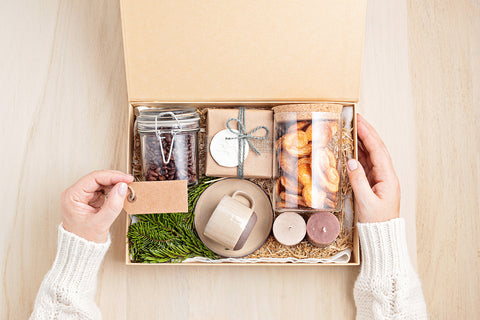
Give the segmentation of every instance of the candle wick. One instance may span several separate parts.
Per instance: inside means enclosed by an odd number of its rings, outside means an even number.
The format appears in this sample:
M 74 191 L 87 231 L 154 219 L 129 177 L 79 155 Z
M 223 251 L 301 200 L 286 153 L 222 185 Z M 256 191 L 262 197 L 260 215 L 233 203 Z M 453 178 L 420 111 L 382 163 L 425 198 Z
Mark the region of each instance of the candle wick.
M 326 228 L 324 226 L 322 229 L 322 232 L 326 232 Z

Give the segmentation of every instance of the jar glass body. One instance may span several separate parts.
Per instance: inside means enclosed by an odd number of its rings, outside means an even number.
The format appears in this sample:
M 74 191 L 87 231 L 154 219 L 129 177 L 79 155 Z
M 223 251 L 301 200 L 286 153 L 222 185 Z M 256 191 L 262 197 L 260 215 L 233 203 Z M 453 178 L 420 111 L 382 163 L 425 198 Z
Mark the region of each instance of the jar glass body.
M 198 183 L 198 142 L 199 120 L 198 114 L 195 112 L 189 116 L 185 116 L 185 112 L 167 111 L 169 114 L 165 115 L 165 109 L 161 109 L 156 116 L 150 109 L 147 117 L 141 115 L 138 119 L 138 131 L 140 138 L 141 157 L 142 177 L 147 181 L 187 180 L 189 185 Z
M 276 212 L 291 211 L 303 212 L 308 211 L 340 211 L 341 164 L 340 160 L 341 152 L 341 122 L 339 114 L 324 112 L 303 112 L 279 112 L 274 114 L 275 148 L 274 171 L 275 184 L 273 194 Z

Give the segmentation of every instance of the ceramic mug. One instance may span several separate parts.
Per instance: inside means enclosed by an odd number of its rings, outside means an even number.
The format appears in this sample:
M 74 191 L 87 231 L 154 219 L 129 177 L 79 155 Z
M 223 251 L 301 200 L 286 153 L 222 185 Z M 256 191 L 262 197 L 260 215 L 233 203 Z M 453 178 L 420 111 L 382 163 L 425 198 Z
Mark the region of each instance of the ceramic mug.
M 224 195 L 220 201 L 209 219 L 203 234 L 207 237 L 213 240 L 231 250 L 240 250 L 246 242 L 257 220 L 257 217 L 254 211 L 255 207 L 255 202 L 252 196 L 245 192 L 239 190 L 234 192 L 232 196 Z M 237 200 L 239 195 L 250 202 L 250 207 Z

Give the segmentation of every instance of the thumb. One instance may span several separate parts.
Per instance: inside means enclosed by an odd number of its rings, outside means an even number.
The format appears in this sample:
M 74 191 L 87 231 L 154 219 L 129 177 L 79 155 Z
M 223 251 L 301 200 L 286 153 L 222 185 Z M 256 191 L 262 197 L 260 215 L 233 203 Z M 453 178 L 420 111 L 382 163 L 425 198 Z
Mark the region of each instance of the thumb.
M 347 173 L 356 199 L 361 199 L 366 200 L 371 198 L 374 194 L 367 179 L 365 172 L 360 162 L 354 159 L 350 159 L 347 163 Z
M 111 225 L 119 215 L 123 208 L 124 203 L 128 188 L 126 183 L 120 182 L 115 185 L 108 194 L 108 195 L 102 208 L 98 213 L 98 217 L 106 224 L 110 227 Z

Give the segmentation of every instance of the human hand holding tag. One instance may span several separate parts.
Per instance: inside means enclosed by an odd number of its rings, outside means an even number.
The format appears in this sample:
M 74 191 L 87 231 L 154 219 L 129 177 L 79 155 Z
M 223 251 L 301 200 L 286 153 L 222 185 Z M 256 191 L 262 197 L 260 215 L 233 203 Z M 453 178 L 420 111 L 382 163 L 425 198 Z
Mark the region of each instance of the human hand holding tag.
M 111 226 L 122 210 L 128 187 L 127 184 L 134 180 L 133 176 L 118 171 L 110 170 L 104 170 L 100 171 L 95 171 L 83 177 L 69 188 L 63 191 L 61 199 L 63 228 L 67 231 L 71 232 L 87 240 L 99 243 L 107 242 L 108 237 L 108 233 Z

